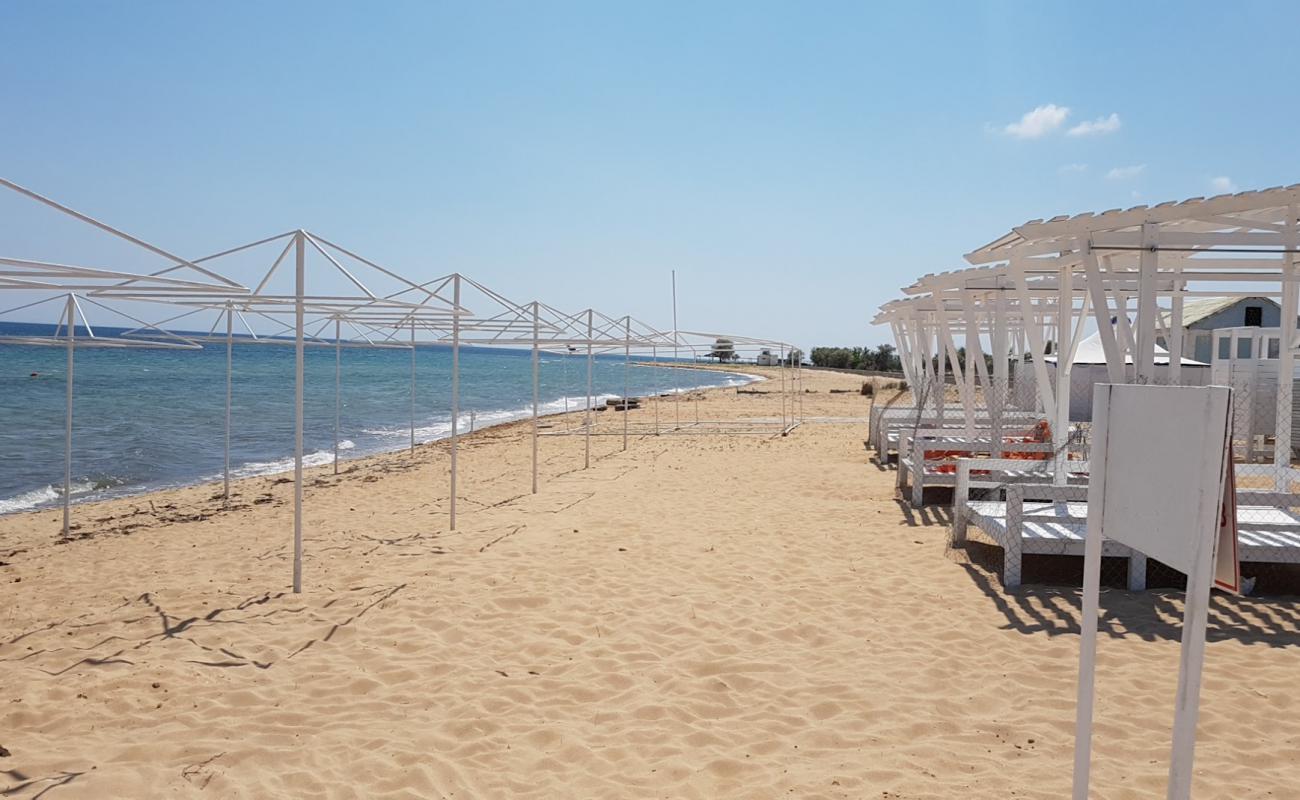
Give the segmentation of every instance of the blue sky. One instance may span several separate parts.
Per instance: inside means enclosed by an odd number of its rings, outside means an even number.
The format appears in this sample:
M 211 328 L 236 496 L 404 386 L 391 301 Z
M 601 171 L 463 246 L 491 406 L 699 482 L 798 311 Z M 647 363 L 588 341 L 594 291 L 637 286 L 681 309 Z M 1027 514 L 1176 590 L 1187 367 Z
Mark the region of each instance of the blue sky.
M 419 279 L 461 270 L 513 297 L 670 323 L 669 270 L 677 269 L 681 327 L 790 339 L 803 346 L 880 343 L 888 332 L 868 325 L 875 308 L 920 274 L 959 267 L 961 255 L 1027 219 L 1297 182 L 1296 110 L 1287 91 L 1298 60 L 1291 42 L 1300 7 L 1284 4 L 844 3 L 57 3 L 13 2 L 0 5 L 0 174 L 190 257 L 295 227 L 309 228 Z M 6 197 L 0 201 L 0 254 L 112 263 L 112 249 Z

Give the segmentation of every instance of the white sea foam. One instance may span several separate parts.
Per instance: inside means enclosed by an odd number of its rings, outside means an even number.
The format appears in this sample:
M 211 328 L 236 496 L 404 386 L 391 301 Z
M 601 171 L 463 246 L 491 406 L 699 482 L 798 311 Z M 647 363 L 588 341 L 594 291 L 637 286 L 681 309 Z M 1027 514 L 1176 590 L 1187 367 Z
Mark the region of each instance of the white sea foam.
M 275 474 L 293 470 L 295 465 L 294 458 L 288 458 L 265 462 L 250 462 L 231 469 L 232 478 L 242 478 Z M 322 450 L 303 455 L 303 465 L 307 468 L 331 464 L 334 459 L 332 450 Z M 339 448 L 342 449 L 342 441 Z
M 9 498 L 0 499 L 0 514 L 12 513 L 29 510 L 53 503 L 60 500 L 63 494 L 63 486 L 48 485 L 43 488 L 24 492 Z M 70 493 L 75 502 L 81 496 L 100 491 L 109 486 L 98 486 L 95 482 L 84 481 L 72 483 Z
M 530 418 L 532 413 L 531 404 L 523 407 L 474 412 L 464 411 L 459 416 L 458 432 L 462 434 L 470 432 L 471 422 L 475 430 Z M 538 410 L 539 416 L 582 411 L 586 401 L 586 395 L 575 397 L 562 397 L 539 404 Z M 449 438 L 451 434 L 450 418 L 414 428 L 417 444 Z M 363 429 L 362 433 L 390 440 L 409 440 L 412 429 L 408 426 Z M 593 396 L 593 408 L 601 406 L 608 400 L 620 397 L 620 394 L 607 393 Z
M 59 499 L 61 492 L 56 491 L 51 485 L 43 488 L 22 493 L 13 497 L 0 500 L 0 514 L 11 513 L 33 509 L 43 504 Z

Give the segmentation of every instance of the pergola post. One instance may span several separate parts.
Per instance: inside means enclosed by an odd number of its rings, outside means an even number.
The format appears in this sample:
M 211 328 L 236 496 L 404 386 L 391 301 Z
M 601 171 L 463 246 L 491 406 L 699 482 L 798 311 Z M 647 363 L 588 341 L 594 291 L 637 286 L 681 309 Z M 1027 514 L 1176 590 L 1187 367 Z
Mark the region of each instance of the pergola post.
M 226 304 L 226 362 L 224 440 L 224 463 L 223 474 L 224 478 L 223 505 L 228 507 L 230 499 L 231 472 L 230 464 L 231 425 L 233 346 L 233 308 L 229 301 Z
M 1047 371 L 1044 359 L 1045 345 L 1041 320 L 1032 320 L 1034 305 L 1030 294 L 1023 262 L 1017 259 L 1012 261 L 1013 278 L 1025 321 L 1025 331 L 1027 335 L 1039 402 L 1045 415 L 1051 415 L 1057 404 Z
M 538 301 L 533 301 L 532 306 L 533 327 L 531 360 L 532 374 L 532 493 L 536 494 L 538 489 L 539 397 L 539 314 Z
M 63 535 L 66 539 L 70 534 L 70 505 L 73 440 L 73 416 L 76 307 L 74 295 L 69 292 L 66 302 L 67 333 L 66 346 L 66 383 L 64 480 L 63 503 Z
M 947 354 L 948 365 L 954 378 L 954 382 L 964 411 L 972 405 L 967 393 L 963 375 L 963 368 L 958 357 L 958 352 L 953 339 L 943 302 L 939 301 L 936 315 L 941 341 L 939 345 L 940 350 Z M 944 363 L 943 356 L 940 360 L 941 370 Z M 947 387 L 941 384 L 941 390 Z
M 592 343 L 593 329 L 593 310 L 588 308 L 587 315 L 588 319 L 587 332 L 587 388 L 584 421 L 584 469 L 589 468 L 590 464 L 591 436 L 591 417 L 593 398 L 593 347 Z
M 964 383 L 964 411 L 965 435 L 969 438 L 973 438 L 975 433 L 976 404 L 976 389 L 977 359 L 981 359 L 981 348 L 979 342 L 979 322 L 971 302 L 970 292 L 962 291 L 963 314 L 965 321 L 964 344 L 965 348 Z M 986 396 L 986 407 L 988 401 Z
M 1181 385 L 1182 356 L 1184 333 L 1183 317 L 1184 303 L 1184 283 L 1181 279 L 1182 265 L 1176 260 L 1174 270 L 1175 277 L 1171 299 L 1170 319 L 1166 344 L 1168 355 L 1168 382 L 1172 385 Z
M 1116 337 L 1117 323 L 1112 322 L 1110 305 L 1095 253 L 1092 248 L 1091 238 L 1081 241 L 1080 248 L 1085 270 L 1085 278 L 1091 299 L 1091 303 L 1098 328 L 1098 335 L 1106 359 L 1109 382 L 1114 383 L 1126 383 L 1126 369 L 1124 352 L 1120 347 Z M 1126 308 L 1121 305 L 1118 311 L 1119 316 L 1123 317 L 1127 313 Z
M 1297 232 L 1297 207 L 1293 204 L 1288 206 L 1284 225 L 1285 243 L 1283 262 L 1281 317 L 1281 340 L 1279 344 L 1278 381 L 1274 451 L 1275 491 L 1285 493 L 1291 492 L 1289 472 L 1291 457 L 1296 334 L 1298 308 L 1296 262 L 1296 250 L 1300 242 Z
M 941 411 L 942 402 L 926 396 L 927 392 L 933 392 L 937 382 L 935 373 L 938 365 L 933 359 L 931 353 L 931 336 L 929 331 L 918 318 L 915 322 L 917 339 L 919 343 L 918 352 L 921 364 L 921 375 L 923 382 L 919 385 L 919 393 L 916 404 L 919 411 L 923 411 L 928 400 L 934 402 L 936 412 Z
M 895 320 L 891 320 L 890 325 L 900 362 L 900 367 L 904 374 L 904 379 L 910 384 L 915 384 L 911 369 L 909 350 L 902 324 Z
M 1157 225 L 1145 222 L 1142 227 L 1142 247 L 1139 257 L 1139 289 L 1138 296 L 1135 364 L 1138 383 L 1149 383 L 1155 379 L 1154 357 L 1158 310 L 1156 301 L 1159 258 Z
M 946 417 L 946 377 L 949 364 L 948 359 L 945 353 L 942 338 L 937 329 L 932 332 L 928 328 L 926 338 L 928 347 L 933 334 L 934 351 L 935 355 L 933 381 L 934 388 L 933 392 L 936 415 L 939 419 L 939 427 L 943 427 Z M 931 327 L 934 327 L 933 312 L 931 318 Z
M 994 360 L 993 367 L 993 397 L 990 406 L 990 415 L 993 434 L 992 458 L 1002 458 L 1003 417 L 1008 391 L 1008 351 L 1005 293 L 999 290 L 995 295 L 990 342 Z
M 295 263 L 295 375 L 294 472 L 295 476 L 294 499 L 294 543 L 293 566 L 293 593 L 300 593 L 302 589 L 302 519 L 303 497 L 303 449 L 304 351 L 305 242 L 305 233 L 300 229 L 294 235 Z
M 1056 352 L 1056 370 L 1057 376 L 1055 417 L 1052 427 L 1052 439 L 1054 455 L 1054 484 L 1064 486 L 1067 482 L 1067 465 L 1070 417 L 1072 361 L 1074 356 L 1074 343 L 1076 339 L 1073 321 L 1073 267 L 1068 265 L 1061 268 L 1059 274 L 1057 321 L 1058 332 Z M 1083 331 L 1080 325 L 1079 335 Z
M 456 531 L 457 491 L 459 400 L 460 307 L 461 297 L 461 277 L 458 273 L 453 280 L 453 304 L 457 313 L 453 315 L 452 326 L 453 341 L 452 347 L 450 462 L 449 528 Z

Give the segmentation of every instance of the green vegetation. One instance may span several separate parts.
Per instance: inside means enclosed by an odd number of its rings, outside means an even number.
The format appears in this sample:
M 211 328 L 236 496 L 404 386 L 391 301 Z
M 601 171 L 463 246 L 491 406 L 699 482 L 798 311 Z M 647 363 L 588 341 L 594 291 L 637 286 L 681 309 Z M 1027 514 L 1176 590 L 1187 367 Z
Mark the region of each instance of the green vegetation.
M 882 344 L 875 348 L 867 347 L 846 348 L 842 347 L 814 347 L 811 352 L 811 361 L 814 366 L 844 369 L 854 369 L 893 372 L 902 371 L 901 361 L 895 352 L 894 345 Z

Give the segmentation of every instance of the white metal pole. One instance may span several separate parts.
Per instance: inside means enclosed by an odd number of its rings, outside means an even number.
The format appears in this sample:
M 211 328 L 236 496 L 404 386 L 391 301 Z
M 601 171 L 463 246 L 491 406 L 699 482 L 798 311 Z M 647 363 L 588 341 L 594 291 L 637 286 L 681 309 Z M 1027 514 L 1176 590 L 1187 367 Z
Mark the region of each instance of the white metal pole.
M 224 463 L 224 480 L 223 503 L 229 505 L 231 476 L 230 464 L 231 422 L 232 389 L 233 309 L 227 302 L 226 361 Z
M 784 344 L 778 348 L 779 352 L 779 364 L 778 369 L 781 382 L 781 410 L 782 430 L 784 431 L 787 422 L 786 413 L 786 393 L 785 370 L 784 364 L 785 360 L 785 351 Z
M 335 405 L 333 463 L 333 471 L 336 476 L 339 472 L 340 409 L 341 405 L 341 319 L 336 317 L 336 359 L 335 382 Z
M 70 292 L 67 298 L 66 312 L 67 318 L 66 361 L 65 454 L 65 465 L 63 504 L 63 537 L 68 537 L 70 533 L 70 512 L 71 470 L 73 443 L 73 403 L 75 338 L 76 308 L 74 297 Z
M 584 469 L 590 467 L 591 413 L 593 398 L 593 352 L 592 347 L 593 325 L 593 312 L 590 308 L 587 313 L 588 318 L 587 335 L 587 387 L 584 442 L 585 446 Z
M 452 322 L 453 332 L 452 363 L 450 473 L 449 528 L 454 531 L 456 527 L 458 434 L 459 398 L 459 357 L 460 335 L 460 314 L 456 313 Z M 453 302 L 456 312 L 459 312 L 461 295 L 461 278 L 457 274 L 453 281 Z
M 305 252 L 305 234 L 300 229 L 295 236 L 295 461 L 294 524 L 293 593 L 300 593 L 302 589 L 302 517 L 303 495 L 303 462 L 304 336 Z
M 654 425 L 655 435 L 659 436 L 659 412 L 660 376 L 659 367 L 657 359 L 657 346 L 652 345 L 653 381 L 653 388 L 654 392 L 653 397 Z
M 534 300 L 533 307 L 532 375 L 533 385 L 532 412 L 532 493 L 536 494 L 538 490 L 538 476 L 539 402 L 539 320 L 538 303 Z
M 672 301 L 674 346 L 673 351 L 674 369 L 677 368 L 679 339 L 677 309 L 675 274 L 675 270 L 672 270 Z M 674 385 L 674 401 L 675 423 L 677 429 L 681 428 L 680 415 L 680 391 Z M 670 374 L 675 383 L 675 374 Z
M 410 325 L 411 353 L 410 376 L 410 452 L 414 454 L 415 446 L 416 390 L 416 351 L 415 347 L 416 337 L 415 322 L 412 318 Z
M 794 402 L 798 407 L 798 419 L 802 424 L 803 418 L 803 355 L 796 349 L 790 349 L 790 362 L 794 362 L 794 380 L 798 381 L 798 388 L 794 394 Z
M 630 317 L 625 315 L 625 354 L 623 408 L 623 442 L 622 449 L 626 452 L 628 445 L 628 416 L 630 412 L 630 408 L 628 396 L 629 388 L 630 344 Z
M 690 401 L 694 416 L 694 423 L 698 429 L 699 417 L 699 397 L 694 394 L 694 387 L 692 387 L 692 393 Z M 698 363 L 698 356 L 692 351 L 692 363 Z
M 800 421 L 803 422 L 803 394 L 806 394 L 803 391 L 803 354 L 801 350 L 798 354 L 798 359 L 800 359 L 800 379 Z

